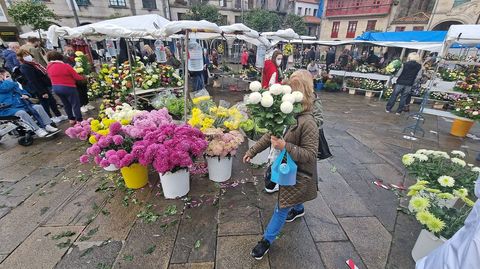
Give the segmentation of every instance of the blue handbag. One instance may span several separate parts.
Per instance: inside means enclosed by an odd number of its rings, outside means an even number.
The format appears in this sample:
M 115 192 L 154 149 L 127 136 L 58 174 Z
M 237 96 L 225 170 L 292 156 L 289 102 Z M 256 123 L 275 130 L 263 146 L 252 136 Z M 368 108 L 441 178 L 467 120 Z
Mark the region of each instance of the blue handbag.
M 292 186 L 296 184 L 297 166 L 296 164 L 286 150 L 287 149 L 283 149 L 280 154 L 277 158 L 272 165 L 271 170 L 271 181 L 281 186 Z M 286 162 L 283 160 L 286 159 Z

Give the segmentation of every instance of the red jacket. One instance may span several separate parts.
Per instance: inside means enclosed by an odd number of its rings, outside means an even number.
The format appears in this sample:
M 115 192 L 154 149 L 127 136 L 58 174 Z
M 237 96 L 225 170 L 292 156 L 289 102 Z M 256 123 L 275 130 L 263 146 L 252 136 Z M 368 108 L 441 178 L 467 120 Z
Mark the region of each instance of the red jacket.
M 47 64 L 47 72 L 53 85 L 57 85 L 71 87 L 76 87 L 76 81 L 85 79 L 75 71 L 70 65 L 60 61 L 54 61 Z
M 279 74 L 277 67 L 272 60 L 266 60 L 264 64 L 264 67 L 262 77 L 262 87 L 266 89 L 267 88 L 270 86 L 269 83 L 273 73 L 276 73 L 275 79 L 275 83 L 279 83 L 279 78 L 278 80 Z
M 241 65 L 247 65 L 248 61 L 248 54 L 245 50 L 241 55 Z

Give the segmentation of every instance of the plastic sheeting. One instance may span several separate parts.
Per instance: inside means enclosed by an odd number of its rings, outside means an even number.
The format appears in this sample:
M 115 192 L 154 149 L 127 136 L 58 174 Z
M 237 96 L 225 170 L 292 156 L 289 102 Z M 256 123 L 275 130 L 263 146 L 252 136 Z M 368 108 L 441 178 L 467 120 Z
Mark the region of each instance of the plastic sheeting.
M 20 35 L 19 37 L 23 39 L 26 39 L 30 37 L 34 37 L 39 38 L 39 34 L 38 31 L 30 31 L 32 32 L 27 32 Z M 47 38 L 47 31 L 41 30 L 40 31 L 41 37 L 43 38 Z
M 284 30 L 279 30 L 275 32 L 265 32 L 261 34 L 263 36 L 269 39 L 280 41 L 287 41 L 295 39 L 299 39 L 300 37 L 293 29 L 289 28 Z
M 445 55 L 450 47 L 466 47 L 478 45 L 480 44 L 480 25 L 451 25 L 446 35 L 444 45 L 441 51 L 441 55 Z
M 222 33 L 222 31 L 218 25 L 204 20 L 198 21 L 193 21 L 185 20 L 183 21 L 179 21 L 171 22 L 165 25 L 162 29 L 153 31 L 150 34 L 155 37 L 168 37 L 175 34 L 183 34 L 184 31 L 187 30 L 193 33 L 197 32 L 201 34 L 204 33 L 208 34 L 209 33 Z
M 428 255 L 417 262 L 416 269 L 468 269 L 479 268 L 480 262 L 480 200 L 477 200 L 471 212 L 465 221 L 464 226 L 450 239 L 441 246 L 434 250 Z M 475 193 L 476 197 L 480 198 L 480 181 L 478 178 L 475 185 Z

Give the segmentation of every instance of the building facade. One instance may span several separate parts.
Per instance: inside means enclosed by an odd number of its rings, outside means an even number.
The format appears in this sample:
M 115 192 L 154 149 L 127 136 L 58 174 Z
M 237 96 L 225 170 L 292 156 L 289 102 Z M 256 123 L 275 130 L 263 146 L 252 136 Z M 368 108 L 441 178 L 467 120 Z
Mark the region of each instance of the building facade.
M 299 16 L 303 17 L 304 22 L 306 23 L 307 29 L 307 36 L 314 36 L 319 37 L 321 23 L 321 19 L 316 16 L 320 15 L 316 13 L 320 12 L 319 9 L 319 0 L 296 0 L 294 4 L 293 10 L 290 10 L 290 12 Z
M 9 4 L 9 2 L 4 1 L 0 1 L 0 38 L 2 42 L 8 42 L 17 41 L 17 38 L 19 33 L 18 29 L 11 18 L 8 16 L 7 11 Z

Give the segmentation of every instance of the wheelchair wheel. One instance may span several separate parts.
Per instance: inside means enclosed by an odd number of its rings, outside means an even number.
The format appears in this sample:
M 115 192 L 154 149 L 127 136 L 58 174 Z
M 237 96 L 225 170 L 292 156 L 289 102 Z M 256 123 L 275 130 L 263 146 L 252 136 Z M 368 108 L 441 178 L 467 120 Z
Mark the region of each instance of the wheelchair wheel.
M 26 136 L 21 137 L 18 139 L 18 143 L 23 146 L 29 146 L 33 144 L 33 137 L 29 134 L 24 135 Z

